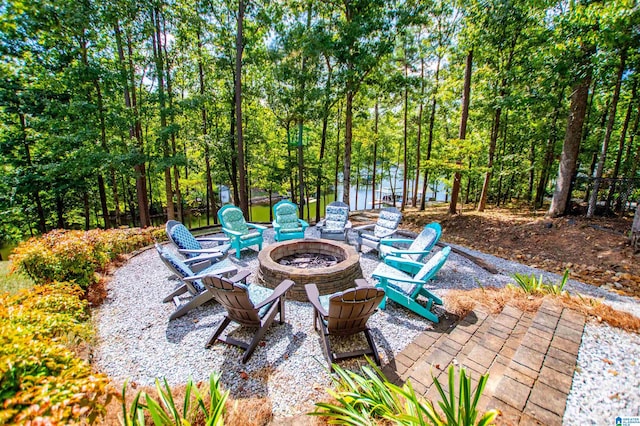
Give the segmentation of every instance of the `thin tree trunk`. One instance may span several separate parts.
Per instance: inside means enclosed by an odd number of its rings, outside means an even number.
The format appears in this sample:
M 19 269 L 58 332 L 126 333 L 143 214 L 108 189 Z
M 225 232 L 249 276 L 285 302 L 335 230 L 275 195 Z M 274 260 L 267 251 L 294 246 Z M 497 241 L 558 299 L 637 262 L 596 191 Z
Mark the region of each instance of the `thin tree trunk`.
M 634 82 L 632 89 L 632 94 L 625 116 L 620 134 L 619 145 L 616 157 L 614 168 L 612 175 L 613 180 L 611 185 L 607 199 L 606 207 L 608 210 L 611 205 L 616 189 L 617 185 L 616 181 L 620 171 L 622 160 L 622 156 L 625 146 L 626 135 L 631 117 L 634 101 L 636 96 L 637 84 L 637 78 Z
M 470 94 L 473 57 L 473 51 L 470 50 L 467 56 L 465 70 L 464 85 L 462 99 L 462 104 L 461 119 L 459 129 L 458 139 L 463 141 L 466 137 L 466 131 L 469 114 Z M 460 169 L 462 165 L 461 158 L 456 161 L 457 168 L 454 177 L 451 194 L 451 200 L 449 206 L 449 214 L 457 214 L 457 202 L 460 189 L 461 179 L 461 174 Z M 467 201 L 468 203 L 469 185 L 467 187 Z M 422 196 L 426 198 L 426 191 Z M 469 173 L 469 184 L 471 177 Z
M 377 152 L 378 148 L 379 136 L 379 100 L 376 96 L 376 101 L 374 109 L 374 144 L 372 172 L 372 189 L 371 193 L 372 199 L 372 209 L 375 209 L 375 200 L 376 202 L 375 194 L 376 184 L 377 162 Z
M 598 193 L 600 185 L 600 180 L 602 177 L 608 148 L 615 121 L 615 117 L 617 110 L 617 104 L 619 99 L 622 77 L 625 69 L 627 52 L 625 47 L 620 54 L 620 60 L 614 93 L 612 99 L 607 127 L 602 145 L 602 149 L 596 171 L 592 193 L 589 202 L 587 213 L 588 218 L 593 217 L 595 210 L 598 197 Z
M 407 189 L 409 168 L 408 159 L 408 80 L 408 69 L 407 48 L 405 44 L 404 53 L 404 76 L 405 80 L 404 97 L 404 106 L 403 129 L 403 163 L 404 167 L 403 174 L 403 185 L 402 196 L 401 209 L 403 212 L 409 195 Z
M 546 148 L 543 165 L 541 170 L 540 177 L 536 191 L 534 206 L 538 208 L 542 207 L 544 200 L 546 189 L 551 172 L 550 169 L 553 163 L 555 147 L 557 139 L 557 124 L 564 97 L 564 87 L 559 92 L 557 102 L 555 107 L 549 135 Z
M 422 56 L 421 61 L 421 81 L 420 79 L 421 87 L 420 100 L 418 113 L 418 117 L 416 143 L 416 170 L 414 188 L 412 200 L 412 206 L 417 208 L 417 199 L 420 175 L 421 142 L 422 136 L 422 121 L 424 101 L 423 101 L 425 92 L 424 71 L 424 59 Z
M 238 162 L 239 200 L 239 206 L 244 215 L 245 219 L 249 220 L 248 198 L 244 152 L 244 147 L 242 119 L 242 70 L 243 40 L 243 26 L 245 7 L 244 0 L 238 0 L 237 30 L 236 35 L 235 89 L 236 134 Z
M 351 162 L 352 140 L 353 109 L 353 102 L 355 94 L 353 90 L 349 89 L 346 94 L 345 107 L 345 144 L 344 153 L 343 176 L 343 202 L 349 205 L 350 201 Z
M 127 34 L 127 40 L 128 58 L 125 58 L 121 31 L 117 20 L 114 25 L 120 69 L 123 78 L 124 88 L 123 92 L 126 108 L 132 111 L 133 118 L 133 122 L 130 126 L 129 133 L 131 138 L 136 140 L 137 144 L 136 148 L 141 156 L 144 152 L 144 148 L 142 139 L 140 122 L 135 91 L 133 60 L 133 51 L 131 37 Z M 146 227 L 150 225 L 149 208 L 148 203 L 146 183 L 146 171 L 144 161 L 140 161 L 138 164 L 134 165 L 134 169 L 136 180 L 136 189 L 140 223 L 140 227 Z M 132 217 L 133 213 L 130 209 Z
M 22 143 L 25 149 L 25 157 L 27 165 L 30 169 L 33 166 L 32 161 L 29 144 L 27 139 L 26 124 L 26 119 L 24 113 L 19 112 L 19 117 L 21 129 L 21 137 Z M 43 234 L 47 232 L 46 221 L 38 188 L 33 188 L 33 196 L 35 200 L 36 204 L 36 210 L 38 218 L 38 229 L 41 234 Z
M 338 183 L 339 168 L 340 150 L 340 128 L 341 130 L 340 121 L 342 110 L 341 106 L 339 103 L 337 115 L 336 132 L 337 136 L 336 137 L 335 165 L 334 184 L 334 193 L 337 201 Z

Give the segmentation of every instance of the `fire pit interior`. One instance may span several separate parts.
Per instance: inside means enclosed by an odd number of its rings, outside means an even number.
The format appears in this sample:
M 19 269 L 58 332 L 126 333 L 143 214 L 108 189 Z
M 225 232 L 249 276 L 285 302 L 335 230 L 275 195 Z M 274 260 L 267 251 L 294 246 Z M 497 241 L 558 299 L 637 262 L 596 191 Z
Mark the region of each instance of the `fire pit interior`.
M 288 298 L 300 301 L 307 301 L 304 285 L 310 283 L 316 283 L 321 295 L 337 292 L 353 287 L 355 279 L 362 278 L 362 272 L 359 261 L 359 256 L 353 247 L 335 241 L 322 239 L 312 240 L 294 240 L 273 244 L 261 250 L 258 256 L 260 266 L 258 270 L 257 279 L 264 287 L 274 288 L 284 279 L 292 279 L 297 284 L 289 291 Z

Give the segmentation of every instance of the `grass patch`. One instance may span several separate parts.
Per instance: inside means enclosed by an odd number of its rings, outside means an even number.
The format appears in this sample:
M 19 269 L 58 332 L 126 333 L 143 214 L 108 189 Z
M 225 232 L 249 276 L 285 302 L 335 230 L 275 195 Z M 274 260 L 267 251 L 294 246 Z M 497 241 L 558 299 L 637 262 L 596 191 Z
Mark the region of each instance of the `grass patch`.
M 8 261 L 0 261 L 0 292 L 6 292 L 12 294 L 14 294 L 23 289 L 27 289 L 33 287 L 34 285 L 33 281 L 26 275 L 18 272 L 11 272 L 11 263 Z
M 617 310 L 599 300 L 587 297 L 573 296 L 565 293 L 561 295 L 547 295 L 539 293 L 528 294 L 515 287 L 508 287 L 500 289 L 489 287 L 466 291 L 462 290 L 453 290 L 447 293 L 444 299 L 446 310 L 463 318 L 477 306 L 482 306 L 489 312 L 495 314 L 501 312 L 505 305 L 509 304 L 525 312 L 535 312 L 545 299 L 555 304 L 572 309 L 596 320 L 630 332 L 640 333 L 640 318 L 629 313 Z

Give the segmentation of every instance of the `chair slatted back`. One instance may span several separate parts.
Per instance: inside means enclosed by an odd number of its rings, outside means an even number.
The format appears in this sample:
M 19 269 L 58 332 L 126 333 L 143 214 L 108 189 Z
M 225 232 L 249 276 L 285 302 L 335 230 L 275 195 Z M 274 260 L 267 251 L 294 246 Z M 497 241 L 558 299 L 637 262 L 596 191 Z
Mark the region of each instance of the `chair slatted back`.
M 387 237 L 392 235 L 396 232 L 400 222 L 402 219 L 402 214 L 397 208 L 393 207 L 388 207 L 381 210 L 378 219 L 374 228 L 374 236 L 378 238 L 382 238 Z
M 330 334 L 341 335 L 349 335 L 361 332 L 367 329 L 366 324 L 369 318 L 376 310 L 385 294 L 383 290 L 375 287 L 358 287 L 360 288 L 350 289 L 332 296 L 329 300 L 329 307 L 327 321 L 327 328 Z
M 207 289 L 214 294 L 216 299 L 227 311 L 227 315 L 229 319 L 242 325 L 251 326 L 260 326 L 261 320 L 256 309 L 250 299 L 246 285 L 239 283 L 234 283 L 223 277 L 219 277 L 214 275 L 210 275 L 203 278 L 202 282 Z

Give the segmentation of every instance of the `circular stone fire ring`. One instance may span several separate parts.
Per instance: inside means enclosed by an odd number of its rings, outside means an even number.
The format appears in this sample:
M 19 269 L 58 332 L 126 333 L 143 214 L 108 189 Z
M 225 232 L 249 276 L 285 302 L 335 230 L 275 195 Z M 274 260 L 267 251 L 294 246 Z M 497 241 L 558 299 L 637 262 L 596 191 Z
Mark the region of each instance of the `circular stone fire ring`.
M 272 244 L 261 250 L 258 256 L 259 266 L 257 277 L 259 283 L 266 287 L 273 289 L 285 279 L 291 279 L 297 284 L 289 290 L 287 298 L 299 301 L 308 301 L 304 287 L 307 283 L 315 283 L 321 295 L 329 294 L 355 287 L 355 280 L 363 277 L 358 254 L 352 246 L 326 239 L 305 239 L 303 240 L 293 240 Z M 329 255 L 337 258 L 338 264 L 321 268 L 299 268 L 294 266 L 278 264 L 279 260 L 285 257 L 305 253 Z

